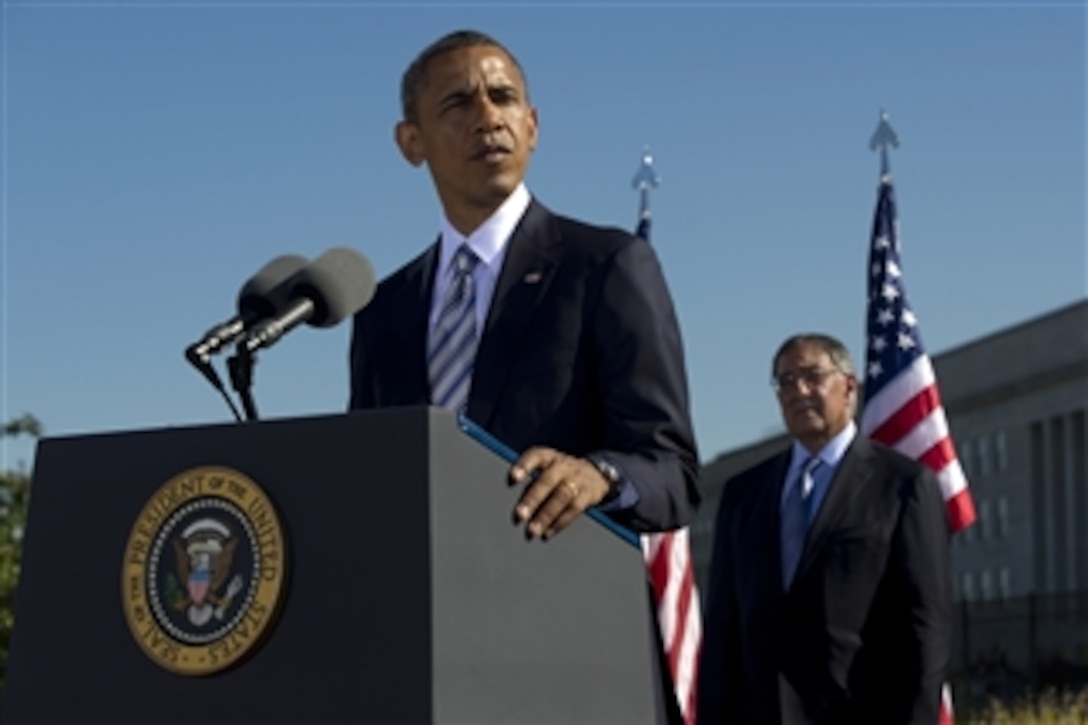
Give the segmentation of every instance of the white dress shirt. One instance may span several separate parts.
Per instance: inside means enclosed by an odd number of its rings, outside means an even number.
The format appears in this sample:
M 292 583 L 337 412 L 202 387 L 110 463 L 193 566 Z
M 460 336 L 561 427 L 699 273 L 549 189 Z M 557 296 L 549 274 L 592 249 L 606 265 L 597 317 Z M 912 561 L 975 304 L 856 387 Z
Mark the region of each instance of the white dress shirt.
M 455 253 L 462 243 L 466 243 L 480 260 L 473 270 L 475 289 L 477 339 L 483 335 L 487 315 L 504 259 L 508 242 L 515 228 L 527 210 L 531 196 L 522 182 L 489 218 L 466 238 L 455 229 L 447 218 L 443 217 L 437 269 L 428 326 L 429 332 L 433 330 L 441 310 L 442 303 L 452 278 L 451 265 Z
M 786 497 L 788 487 L 797 480 L 804 464 L 811 457 L 819 458 L 822 465 L 811 477 L 813 485 L 812 490 L 802 492 L 807 497 L 813 497 L 808 508 L 811 512 L 810 523 L 815 519 L 826 496 L 833 478 L 842 459 L 857 433 L 856 424 L 851 420 L 846 427 L 835 436 L 821 449 L 813 454 L 797 440 L 793 440 L 791 462 L 785 480 L 787 485 L 783 486 L 782 499 Z

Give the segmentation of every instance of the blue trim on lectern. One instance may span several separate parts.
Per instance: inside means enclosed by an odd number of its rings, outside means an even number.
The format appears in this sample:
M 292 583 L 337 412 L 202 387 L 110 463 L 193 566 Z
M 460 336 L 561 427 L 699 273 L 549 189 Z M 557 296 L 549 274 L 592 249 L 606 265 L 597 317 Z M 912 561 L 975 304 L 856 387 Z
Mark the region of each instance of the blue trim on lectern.
M 457 418 L 460 429 L 510 464 L 514 463 L 519 456 L 513 449 L 500 441 L 476 423 L 459 412 Z M 641 550 L 639 538 L 636 534 L 627 528 L 617 523 L 605 514 L 594 508 L 588 508 L 586 514 L 631 545 Z

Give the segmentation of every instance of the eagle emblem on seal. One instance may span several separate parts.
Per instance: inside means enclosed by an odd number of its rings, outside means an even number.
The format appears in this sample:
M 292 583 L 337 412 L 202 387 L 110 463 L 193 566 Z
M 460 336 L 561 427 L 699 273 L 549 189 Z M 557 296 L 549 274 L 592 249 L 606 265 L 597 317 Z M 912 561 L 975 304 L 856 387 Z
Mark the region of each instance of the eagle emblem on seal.
M 244 587 L 243 577 L 237 573 L 231 579 L 231 567 L 238 541 L 227 526 L 215 519 L 203 518 L 189 524 L 173 542 L 177 570 L 168 576 L 166 584 L 166 600 L 177 612 L 185 612 L 188 622 L 200 628 L 213 619 L 222 620 L 230 607 L 233 599 Z

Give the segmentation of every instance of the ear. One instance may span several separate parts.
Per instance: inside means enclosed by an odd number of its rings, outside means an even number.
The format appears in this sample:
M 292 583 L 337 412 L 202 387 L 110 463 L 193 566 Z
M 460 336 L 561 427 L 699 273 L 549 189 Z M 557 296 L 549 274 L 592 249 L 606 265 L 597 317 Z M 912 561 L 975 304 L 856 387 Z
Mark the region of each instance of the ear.
M 535 150 L 538 142 L 538 113 L 536 107 L 530 107 L 528 120 L 530 132 L 529 137 L 529 148 L 532 152 Z
M 847 397 L 848 401 L 856 405 L 859 388 L 859 383 L 857 377 L 854 375 L 845 375 Z
M 418 167 L 426 160 L 418 129 L 414 124 L 402 120 L 395 126 L 395 140 L 404 158 L 413 166 Z

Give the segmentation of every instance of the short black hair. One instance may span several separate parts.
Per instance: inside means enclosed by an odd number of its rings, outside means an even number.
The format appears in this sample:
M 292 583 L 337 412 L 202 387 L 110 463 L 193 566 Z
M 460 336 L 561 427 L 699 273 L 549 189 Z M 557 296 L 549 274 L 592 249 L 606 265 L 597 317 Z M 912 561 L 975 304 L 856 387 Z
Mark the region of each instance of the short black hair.
M 493 37 L 475 30 L 459 30 L 450 33 L 437 40 L 424 49 L 412 62 L 403 74 L 401 82 L 401 101 L 404 120 L 411 122 L 417 121 L 417 95 L 424 81 L 429 64 L 436 58 L 449 52 L 462 48 L 482 46 L 492 46 L 504 52 L 510 59 L 521 75 L 528 95 L 528 85 L 525 73 L 517 58 L 506 47 Z

